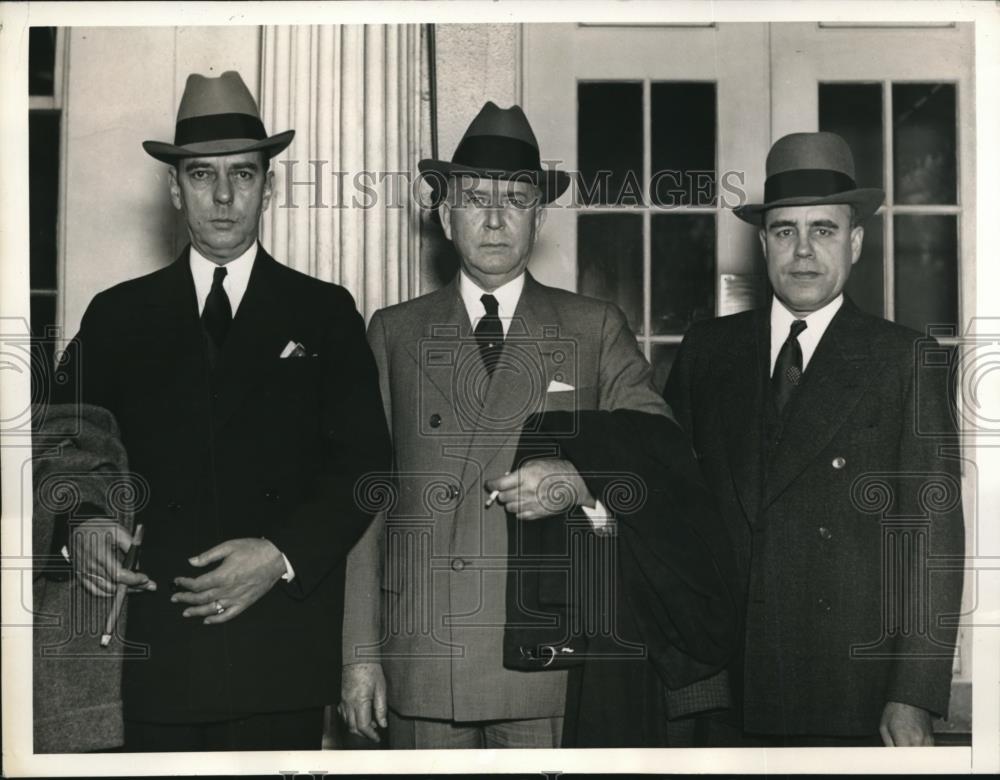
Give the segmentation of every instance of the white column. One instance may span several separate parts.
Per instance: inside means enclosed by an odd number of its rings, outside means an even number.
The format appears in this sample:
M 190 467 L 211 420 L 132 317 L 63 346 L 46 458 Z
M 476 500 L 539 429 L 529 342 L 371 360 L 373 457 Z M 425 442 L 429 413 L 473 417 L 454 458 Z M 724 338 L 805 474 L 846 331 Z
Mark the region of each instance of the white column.
M 273 160 L 277 187 L 262 228 L 262 244 L 280 261 L 315 277 L 345 285 L 367 319 L 377 309 L 416 295 L 419 276 L 419 216 L 410 196 L 420 150 L 421 30 L 416 25 L 267 26 L 263 28 L 260 107 L 269 134 L 295 128 L 297 136 L 289 148 Z

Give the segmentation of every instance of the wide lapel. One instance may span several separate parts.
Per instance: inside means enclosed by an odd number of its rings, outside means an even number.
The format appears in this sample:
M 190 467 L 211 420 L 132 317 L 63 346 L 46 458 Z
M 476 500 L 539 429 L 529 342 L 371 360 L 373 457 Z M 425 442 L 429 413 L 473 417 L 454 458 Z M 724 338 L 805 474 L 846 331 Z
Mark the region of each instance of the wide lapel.
M 766 382 L 770 366 L 770 343 L 769 308 L 754 310 L 751 327 L 736 335 L 737 341 L 727 355 L 727 364 L 718 381 L 717 390 L 721 401 L 720 406 L 727 420 L 727 451 L 732 477 L 746 517 L 751 522 L 755 520 L 760 507 L 763 472 L 763 430 L 765 422 Z
M 765 508 L 773 502 L 828 444 L 847 418 L 878 372 L 872 361 L 864 320 L 847 298 L 829 325 L 806 370 L 803 383 L 797 390 L 790 401 L 783 427 L 783 439 L 774 451 L 769 469 L 764 498 Z
M 423 308 L 415 311 L 411 325 L 403 324 L 404 332 L 398 335 L 409 339 L 402 344 L 416 366 L 417 386 L 415 390 L 420 400 L 421 409 L 435 407 L 426 393 L 437 393 L 442 401 L 450 405 L 455 418 L 453 423 L 446 422 L 443 430 L 469 430 L 474 424 L 476 409 L 470 407 L 459 394 L 468 370 L 477 364 L 470 362 L 479 359 L 475 348 L 470 321 L 459 291 L 457 275 L 452 281 L 420 301 Z
M 185 371 L 188 377 L 207 377 L 208 369 L 196 293 L 190 269 L 189 247 L 184 249 L 178 258 L 164 270 L 164 294 L 145 313 L 157 349 L 164 349 L 169 357 L 168 363 L 173 371 Z
M 561 324 L 558 315 L 543 287 L 526 271 L 525 283 L 507 334 L 500 362 L 492 377 L 485 382 L 485 397 L 471 441 L 469 462 L 477 462 L 484 473 L 503 448 L 517 444 L 525 420 L 533 413 L 544 410 L 548 386 L 556 367 L 546 342 L 559 337 Z M 476 470 L 466 469 L 462 477 L 468 489 L 477 476 Z
M 214 408 L 214 422 L 218 428 L 226 423 L 247 393 L 264 375 L 269 364 L 278 357 L 291 334 L 282 332 L 278 326 L 282 286 L 278 263 L 259 246 L 246 291 L 240 303 L 220 355 L 214 376 L 215 403 Z M 294 300 L 288 304 L 294 306 Z

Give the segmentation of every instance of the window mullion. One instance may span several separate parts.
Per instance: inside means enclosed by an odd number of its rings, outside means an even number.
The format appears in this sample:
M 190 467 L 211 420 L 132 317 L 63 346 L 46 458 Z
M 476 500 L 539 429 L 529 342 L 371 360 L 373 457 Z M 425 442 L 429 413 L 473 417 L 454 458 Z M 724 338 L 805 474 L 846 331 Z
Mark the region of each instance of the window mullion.
M 643 202 L 643 323 L 644 353 L 648 360 L 652 360 L 651 329 L 651 214 L 650 207 L 653 193 L 649 190 L 652 173 L 651 148 L 652 144 L 651 133 L 652 116 L 651 95 L 651 84 L 649 79 L 644 79 L 643 84 L 643 180 L 642 184 Z
M 883 271 L 884 311 L 886 319 L 895 321 L 895 297 L 894 293 L 895 261 L 894 232 L 894 175 L 893 160 L 894 156 L 893 139 L 893 114 L 891 81 L 885 80 L 883 84 L 883 125 L 884 141 L 883 180 L 885 195 L 885 205 L 882 212 L 883 218 Z

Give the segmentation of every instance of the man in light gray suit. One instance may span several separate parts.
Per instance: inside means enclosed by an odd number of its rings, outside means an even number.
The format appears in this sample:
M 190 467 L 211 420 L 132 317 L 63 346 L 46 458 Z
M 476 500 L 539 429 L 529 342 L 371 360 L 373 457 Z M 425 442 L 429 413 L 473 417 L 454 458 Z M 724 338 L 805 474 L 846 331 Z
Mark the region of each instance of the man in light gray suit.
M 567 173 L 542 168 L 537 142 L 522 110 L 487 103 L 468 129 L 450 162 L 423 160 L 419 167 L 447 193 L 439 208 L 443 230 L 460 255 L 461 269 L 453 281 L 438 291 L 375 313 L 369 327 L 369 340 L 378 364 L 384 404 L 394 443 L 395 483 L 384 510 L 351 555 L 344 639 L 344 679 L 340 711 L 353 733 L 379 740 L 376 725 L 388 728 L 392 748 L 559 747 L 566 696 L 566 671 L 524 672 L 503 667 L 508 541 L 507 512 L 521 520 L 539 519 L 565 510 L 545 497 L 555 477 L 596 526 L 606 521 L 603 510 L 572 463 L 558 458 L 535 458 L 516 469 L 513 461 L 524 423 L 534 412 L 627 409 L 667 417 L 670 411 L 651 384 L 651 372 L 621 311 L 614 305 L 540 284 L 526 270 L 548 204 L 568 188 Z

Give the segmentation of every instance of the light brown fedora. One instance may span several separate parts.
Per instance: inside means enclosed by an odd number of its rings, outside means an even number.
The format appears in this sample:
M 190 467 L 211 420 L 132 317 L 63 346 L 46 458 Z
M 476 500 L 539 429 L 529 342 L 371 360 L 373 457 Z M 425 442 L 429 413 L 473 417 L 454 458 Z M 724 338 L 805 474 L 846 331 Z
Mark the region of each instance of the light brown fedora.
M 289 130 L 269 137 L 266 132 L 256 103 L 237 71 L 226 71 L 216 78 L 193 74 L 189 74 L 178 110 L 173 144 L 149 140 L 142 143 L 144 150 L 158 160 L 171 165 L 179 158 L 236 154 L 259 150 L 271 157 L 279 153 L 291 143 L 295 130 Z

